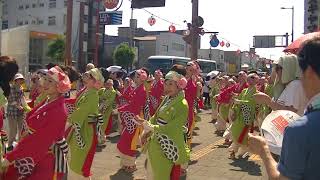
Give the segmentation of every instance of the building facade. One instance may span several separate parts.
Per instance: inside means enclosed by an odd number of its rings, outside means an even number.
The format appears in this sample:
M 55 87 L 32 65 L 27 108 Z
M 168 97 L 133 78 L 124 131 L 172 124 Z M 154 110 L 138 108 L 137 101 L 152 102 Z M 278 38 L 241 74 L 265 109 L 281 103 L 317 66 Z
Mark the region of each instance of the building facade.
M 30 25 L 35 29 L 40 29 L 41 32 L 46 33 L 53 33 L 61 35 L 66 35 L 67 17 L 67 10 L 68 0 L 3 0 L 2 22 L 2 29 L 4 30 L 24 26 Z M 78 0 L 73 2 L 72 15 L 72 33 L 71 48 L 72 58 L 75 66 L 79 68 L 85 64 L 88 60 L 88 50 L 89 30 L 94 31 L 95 29 L 89 28 L 89 20 L 91 25 L 95 27 L 96 23 L 91 21 L 97 16 L 89 18 L 89 15 L 93 15 L 94 7 L 97 7 L 93 1 L 85 0 Z M 7 52 L 3 52 L 4 55 Z
M 48 47 L 49 42 L 62 35 L 53 32 L 49 33 L 47 29 L 36 27 L 32 25 L 25 25 L 14 28 L 6 29 L 1 32 L 2 38 L 1 45 L 2 43 L 1 51 L 6 55 L 11 56 L 15 58 L 19 66 L 20 72 L 26 75 L 29 71 L 34 71 L 37 69 L 44 68 L 46 64 L 51 63 L 62 64 L 65 62 L 59 62 L 54 59 L 50 59 L 47 55 Z
M 224 52 L 223 50 L 215 49 L 199 49 L 198 52 L 198 58 L 200 59 L 204 59 L 216 61 L 217 65 L 217 69 L 220 71 L 226 71 L 226 64 L 224 58 Z
M 2 25 L 3 23 L 3 29 L 14 28 L 20 26 L 27 25 L 31 25 L 46 26 L 57 31 L 61 32 L 65 32 L 66 22 L 66 16 L 67 0 L 22 0 L 24 1 L 18 0 L 3 0 L 3 20 Z
M 307 33 L 308 33 L 320 30 L 319 29 L 320 21 L 319 15 L 320 17 L 320 10 L 319 12 L 320 4 L 320 0 L 304 0 L 304 32 Z

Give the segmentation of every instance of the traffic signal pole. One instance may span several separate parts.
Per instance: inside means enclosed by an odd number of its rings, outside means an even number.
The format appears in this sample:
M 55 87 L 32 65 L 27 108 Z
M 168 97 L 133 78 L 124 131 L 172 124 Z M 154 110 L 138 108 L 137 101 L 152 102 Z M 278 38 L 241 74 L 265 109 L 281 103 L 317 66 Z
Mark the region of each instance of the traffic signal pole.
M 192 60 L 196 60 L 198 57 L 198 43 L 199 35 L 196 30 L 197 30 L 198 26 L 197 28 L 196 26 L 198 19 L 198 11 L 199 1 L 197 0 L 192 0 L 192 21 L 191 36 L 191 58 Z

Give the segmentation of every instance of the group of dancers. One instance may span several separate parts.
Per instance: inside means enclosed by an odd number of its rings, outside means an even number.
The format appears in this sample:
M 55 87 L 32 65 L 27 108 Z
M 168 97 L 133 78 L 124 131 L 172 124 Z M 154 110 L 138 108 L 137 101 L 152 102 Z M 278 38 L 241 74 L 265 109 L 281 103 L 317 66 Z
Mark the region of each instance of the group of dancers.
M 175 65 L 165 74 L 159 69 L 152 74 L 145 68 L 139 69 L 130 74 L 123 76 L 123 72 L 112 71 L 101 68 L 95 68 L 93 64 L 88 64 L 86 72 L 82 74 L 80 79 L 83 85 L 74 97 L 68 97 L 72 82 L 78 80 L 74 69 L 53 65 L 37 72 L 34 82 L 35 87 L 31 93 L 31 99 L 24 117 L 23 126 L 15 147 L 9 151 L 5 148 L 7 137 L 3 127 L 4 107 L 10 94 L 10 83 L 19 69 L 14 59 L 6 56 L 0 56 L 0 87 L 1 156 L 1 178 L 6 180 L 27 179 L 77 179 L 89 179 L 92 175 L 91 168 L 96 150 L 96 147 L 105 143 L 115 121 L 117 121 L 120 138 L 117 143 L 117 147 L 120 159 L 120 168 L 127 173 L 132 173 L 137 170 L 136 161 L 139 151 L 145 153 L 147 157 L 146 167 L 147 171 L 147 179 L 154 180 L 166 179 L 175 180 L 186 173 L 190 156 L 193 130 L 195 126 L 199 105 L 202 99 L 203 85 L 208 85 L 210 89 L 212 116 L 217 131 L 225 137 L 226 143 L 230 145 L 230 158 L 242 157 L 247 151 L 247 139 L 250 132 L 259 131 L 262 121 L 272 110 L 267 106 L 256 102 L 255 97 L 257 93 L 262 92 L 272 97 L 273 92 L 273 78 L 269 76 L 261 76 L 255 71 L 247 72 L 241 71 L 235 76 L 228 76 L 218 71 L 208 74 L 208 81 L 204 81 L 200 74 L 200 67 L 196 61 L 189 61 L 186 66 L 180 65 Z
M 116 143 L 120 158 L 120 168 L 131 174 L 137 169 L 135 162 L 139 151 L 146 153 L 148 158 L 146 165 L 149 179 L 179 179 L 180 175 L 186 172 L 190 154 L 192 134 L 195 125 L 196 105 L 201 93 L 201 83 L 200 68 L 196 61 L 191 61 L 185 66 L 175 64 L 165 76 L 160 69 L 155 71 L 152 76 L 146 68 L 138 69 L 124 78 L 118 77 L 117 72 L 109 72 L 104 69 L 95 68 L 92 64 L 87 66 L 87 71 L 81 75 L 81 81 L 84 85 L 74 98 L 66 98 L 66 94 L 71 90 L 71 84 L 75 79 L 67 68 L 58 66 L 51 66 L 44 70 L 39 71 L 36 75 L 37 92 L 32 94 L 32 101 L 28 103 L 28 110 L 25 114 L 23 125 L 17 144 L 9 151 L 1 147 L 1 178 L 6 180 L 27 179 L 89 179 L 92 175 L 91 168 L 97 146 L 106 142 L 106 137 L 110 132 L 112 121 L 116 120 L 111 114 L 118 114 L 120 140 Z M 1 83 L 0 95 L 1 115 L 1 122 L 3 122 L 5 112 L 4 108 L 10 93 L 10 84 L 18 70 L 18 66 L 14 59 L 3 55 L 0 59 Z M 2 130 L 1 143 L 2 147 L 6 146 L 6 133 Z

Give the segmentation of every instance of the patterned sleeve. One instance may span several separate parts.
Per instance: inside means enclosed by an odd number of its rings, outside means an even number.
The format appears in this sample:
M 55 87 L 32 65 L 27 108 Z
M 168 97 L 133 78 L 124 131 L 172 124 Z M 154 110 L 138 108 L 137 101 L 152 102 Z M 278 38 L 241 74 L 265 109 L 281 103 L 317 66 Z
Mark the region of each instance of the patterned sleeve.
M 91 93 L 93 94 L 88 94 L 88 95 L 81 103 L 73 112 L 69 117 L 69 122 L 72 124 L 76 123 L 78 126 L 82 127 L 84 120 L 87 119 L 89 114 L 93 112 L 93 109 L 98 109 L 99 99 L 98 94 L 97 94 Z

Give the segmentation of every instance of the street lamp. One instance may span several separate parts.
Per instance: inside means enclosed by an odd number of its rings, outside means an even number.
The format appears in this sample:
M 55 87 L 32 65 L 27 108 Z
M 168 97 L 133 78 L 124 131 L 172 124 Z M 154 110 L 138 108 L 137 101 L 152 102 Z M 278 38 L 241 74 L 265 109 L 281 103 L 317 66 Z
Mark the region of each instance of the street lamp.
M 290 7 L 281 7 L 282 10 L 286 10 L 290 9 L 292 12 L 292 41 L 291 42 L 295 41 L 294 40 L 294 6 Z

